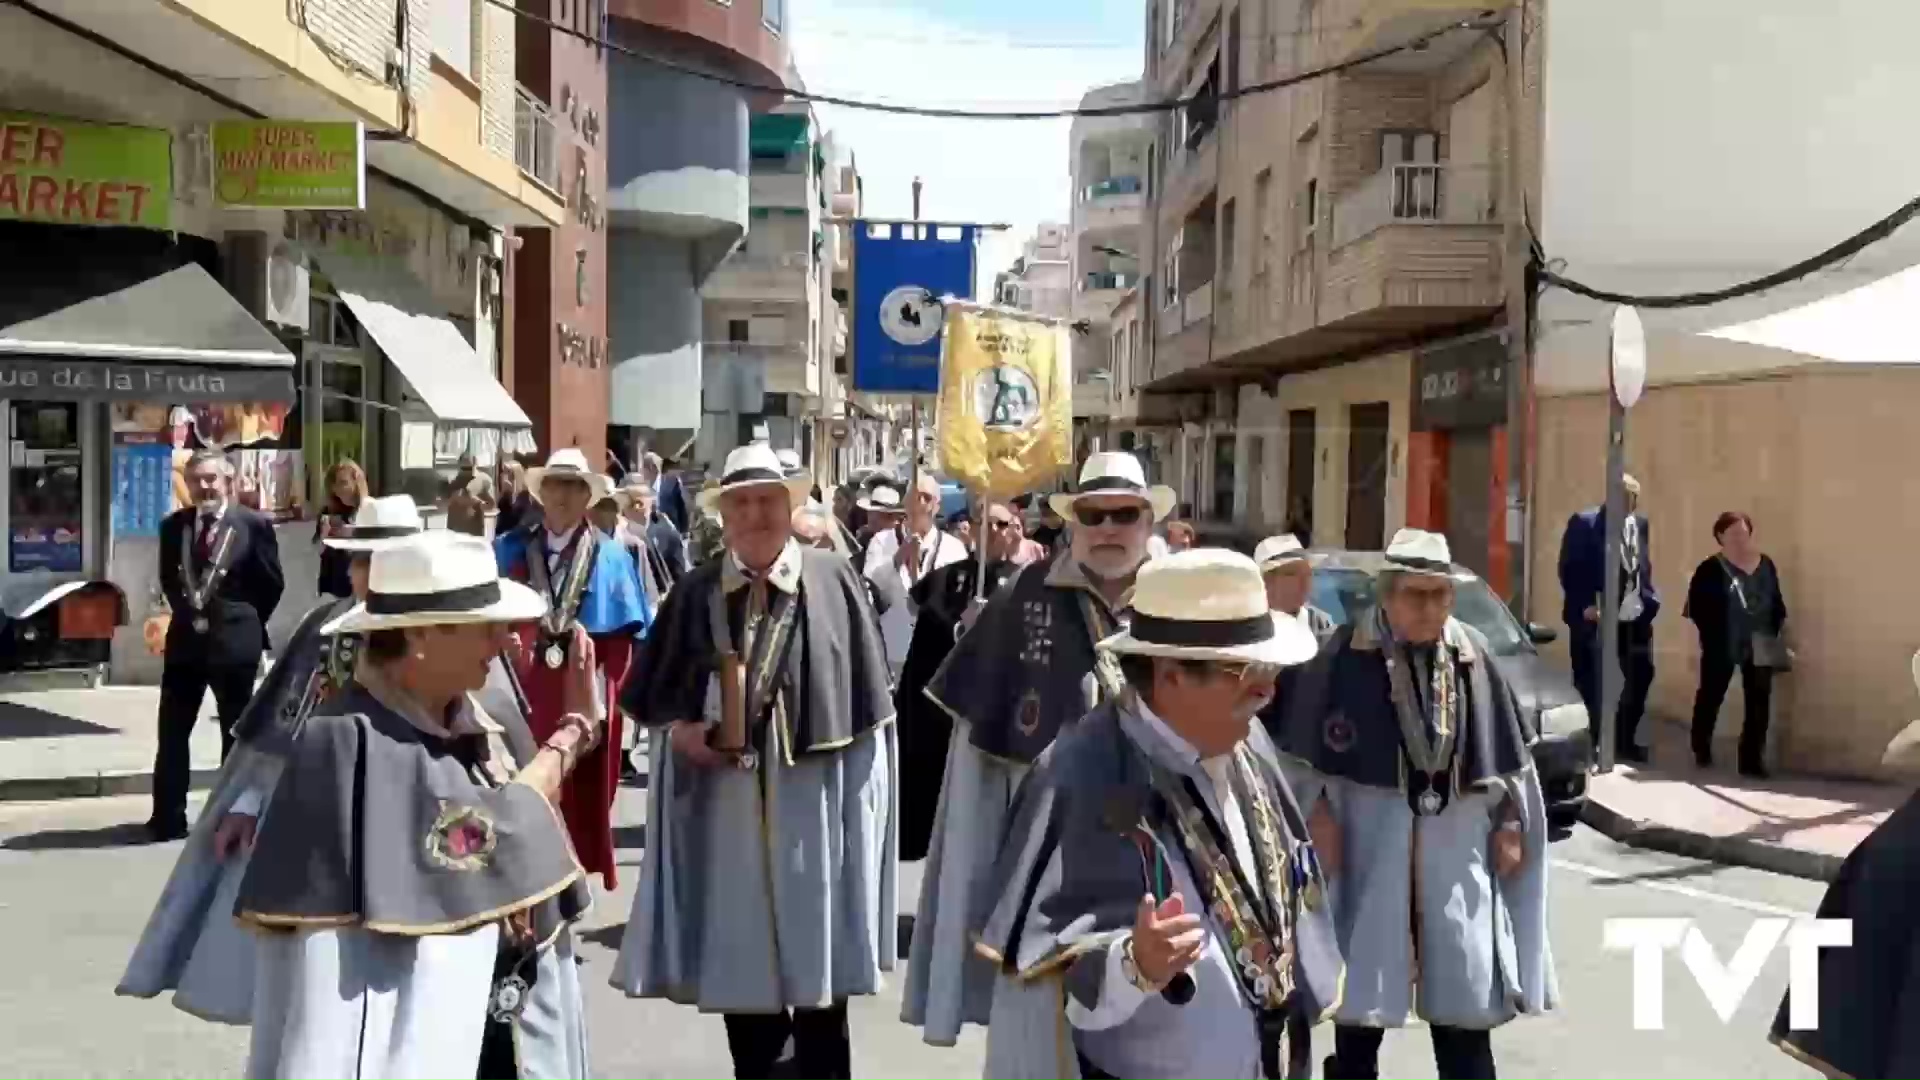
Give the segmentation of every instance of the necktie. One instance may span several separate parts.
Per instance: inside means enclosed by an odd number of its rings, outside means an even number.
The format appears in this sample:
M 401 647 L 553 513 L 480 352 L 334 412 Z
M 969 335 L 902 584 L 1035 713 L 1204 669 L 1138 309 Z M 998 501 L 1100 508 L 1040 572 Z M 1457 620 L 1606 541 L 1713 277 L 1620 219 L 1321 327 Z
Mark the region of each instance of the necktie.
M 204 516 L 199 519 L 199 528 L 196 543 L 196 558 L 203 563 L 210 559 L 212 552 L 212 544 L 216 519 L 210 516 Z

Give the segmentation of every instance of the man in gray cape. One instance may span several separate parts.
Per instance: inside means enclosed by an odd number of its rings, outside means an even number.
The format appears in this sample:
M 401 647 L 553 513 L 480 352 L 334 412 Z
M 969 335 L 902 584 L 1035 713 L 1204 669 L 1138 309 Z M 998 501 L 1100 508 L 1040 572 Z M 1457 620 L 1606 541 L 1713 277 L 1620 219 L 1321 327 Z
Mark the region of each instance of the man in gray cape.
M 825 1079 L 852 1075 L 846 998 L 876 993 L 897 952 L 896 744 L 885 654 L 863 581 L 848 559 L 792 540 L 791 515 L 806 498 L 807 477 L 787 478 L 770 447 L 756 443 L 731 452 L 719 482 L 701 494 L 721 510 L 727 551 L 691 571 L 670 593 L 622 691 L 621 704 L 640 725 L 667 731 L 651 741 L 645 859 L 612 983 L 630 995 L 662 998 L 723 1014 L 736 1077 L 768 1078 L 791 1036 L 799 1075 Z
M 1170 513 L 1177 496 L 1165 486 L 1148 486 L 1137 458 L 1124 452 L 1090 454 L 1075 493 L 1053 495 L 1050 505 L 1057 514 L 1074 522 L 1068 549 L 1047 562 L 1031 564 L 996 591 L 923 692 L 954 720 L 913 931 L 901 1019 L 922 1028 L 924 1040 L 932 1045 L 953 1046 L 964 1023 L 986 1024 L 992 991 L 992 969 L 974 953 L 969 935 L 978 881 L 993 864 L 1015 788 L 1033 762 L 1061 730 L 1122 691 L 1123 681 L 1113 661 L 1098 662 L 1096 644 L 1120 629 L 1122 601 L 1146 557 L 1153 524 Z
M 1405 528 L 1392 539 L 1377 585 L 1378 603 L 1339 631 L 1314 661 L 1298 671 L 1277 714 L 1275 738 L 1290 787 L 1308 812 L 1308 828 L 1327 872 L 1347 972 L 1343 1000 L 1336 1016 L 1335 1051 L 1323 1068 L 1329 1080 L 1376 1077 L 1384 1029 L 1404 1026 L 1416 1013 L 1428 1023 L 1440 1080 L 1490 1080 L 1495 1074 L 1489 1031 L 1520 1014 L 1538 1014 L 1556 1007 L 1557 988 L 1547 932 L 1546 820 L 1541 789 L 1525 740 L 1515 699 L 1480 634 L 1451 616 L 1456 570 L 1443 536 Z
M 1021 785 L 1010 828 L 983 893 L 985 911 L 975 948 L 999 967 L 988 1039 L 986 1076 L 1273 1078 L 1309 1075 L 1308 1031 L 1337 1000 L 1341 968 L 1324 886 L 1302 817 L 1256 714 L 1271 697 L 1278 668 L 1312 658 L 1317 644 L 1304 625 L 1271 619 L 1256 565 L 1239 553 L 1206 548 L 1153 560 L 1139 573 L 1129 629 L 1100 645 L 1117 657 L 1129 689 L 1060 735 Z

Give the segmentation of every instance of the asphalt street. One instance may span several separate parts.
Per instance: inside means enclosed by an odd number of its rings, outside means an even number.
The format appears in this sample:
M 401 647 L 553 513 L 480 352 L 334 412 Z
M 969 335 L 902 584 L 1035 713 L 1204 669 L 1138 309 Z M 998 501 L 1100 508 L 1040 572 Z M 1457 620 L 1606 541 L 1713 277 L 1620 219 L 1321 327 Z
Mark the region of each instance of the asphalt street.
M 142 845 L 134 828 L 148 809 L 143 798 L 0 804 L 0 950 L 8 974 L 0 982 L 0 1074 L 23 1077 L 236 1077 L 244 1064 L 245 1030 L 206 1024 L 159 1002 L 117 998 L 112 990 L 180 845 Z M 1560 1010 L 1548 1016 L 1517 1020 L 1493 1036 L 1501 1074 L 1510 1077 L 1809 1077 L 1814 1075 L 1769 1046 L 1764 1035 L 1788 976 L 1784 949 L 1769 959 L 1732 1023 L 1722 1024 L 1676 957 L 1666 965 L 1667 1030 L 1639 1032 L 1632 1025 L 1630 956 L 1602 948 L 1602 923 L 1609 916 L 1681 916 L 1694 919 L 1722 958 L 1729 958 L 1754 918 L 1812 912 L 1822 891 L 1817 883 L 1624 849 L 1582 828 L 1552 847 L 1552 931 L 1561 992 Z M 612 1077 L 711 1077 L 731 1074 L 720 1019 L 668 1004 L 629 1000 L 606 984 L 638 874 L 640 829 L 622 830 L 623 889 L 598 903 L 586 932 L 593 1054 L 597 1075 Z M 904 1078 L 980 1076 L 984 1040 L 975 1029 L 954 1049 L 928 1047 L 898 1022 L 898 990 L 854 1005 L 855 1074 Z M 1433 1069 L 1425 1033 L 1415 1029 L 1388 1036 L 1382 1075 L 1431 1078 Z M 623 794 L 622 820 L 640 820 L 642 792 Z M 903 892 L 909 905 L 918 892 L 917 867 L 908 867 Z

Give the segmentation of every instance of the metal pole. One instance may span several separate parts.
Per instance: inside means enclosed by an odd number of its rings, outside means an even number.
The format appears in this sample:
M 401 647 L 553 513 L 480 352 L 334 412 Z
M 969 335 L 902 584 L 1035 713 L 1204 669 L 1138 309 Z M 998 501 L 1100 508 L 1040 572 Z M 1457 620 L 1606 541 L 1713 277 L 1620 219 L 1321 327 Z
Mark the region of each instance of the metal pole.
M 1600 676 L 1601 682 L 1601 745 L 1595 749 L 1600 771 L 1607 772 L 1614 768 L 1618 703 L 1622 692 L 1619 610 L 1622 566 L 1623 527 L 1625 518 L 1624 443 L 1626 412 L 1610 385 L 1606 504 L 1604 516 L 1605 556 L 1604 591 L 1600 609 L 1599 633 L 1601 654 Z
M 1503 209 L 1507 219 L 1505 252 L 1507 369 L 1505 381 L 1507 394 L 1506 541 L 1509 553 L 1509 599 L 1515 613 L 1525 622 L 1530 619 L 1528 588 L 1532 576 L 1528 571 L 1529 546 L 1528 465 L 1532 337 L 1528 294 L 1531 245 L 1524 211 L 1528 178 L 1522 154 L 1526 124 L 1524 70 L 1522 59 L 1524 4 L 1514 6 L 1507 17 L 1505 63 L 1508 127 Z

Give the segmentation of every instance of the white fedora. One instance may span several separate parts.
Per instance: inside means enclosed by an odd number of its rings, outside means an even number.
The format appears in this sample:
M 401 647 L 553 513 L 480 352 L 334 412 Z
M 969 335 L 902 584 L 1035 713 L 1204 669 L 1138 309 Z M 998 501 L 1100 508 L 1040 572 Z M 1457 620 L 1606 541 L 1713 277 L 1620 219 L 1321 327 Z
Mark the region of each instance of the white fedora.
M 1413 528 L 1402 528 L 1394 536 L 1385 552 L 1386 570 L 1458 581 L 1471 580 L 1472 575 L 1454 566 L 1446 538 L 1441 534 Z
M 717 482 L 710 482 L 700 493 L 697 500 L 702 509 L 711 511 L 718 507 L 720 498 L 728 491 L 755 486 L 784 486 L 795 506 L 803 502 L 810 496 L 811 478 L 805 475 L 789 476 L 776 454 L 767 444 L 757 442 L 734 448 L 727 456 L 721 476 Z
M 547 613 L 547 601 L 527 586 L 500 578 L 492 546 L 482 538 L 441 530 L 421 534 L 415 541 L 380 549 L 372 556 L 367 599 L 322 627 L 322 634 L 357 633 L 421 626 L 532 621 Z
M 1177 501 L 1176 492 L 1164 485 L 1147 486 L 1142 466 L 1134 455 L 1126 452 L 1106 451 L 1090 454 L 1083 466 L 1076 489 L 1073 493 L 1060 493 L 1050 496 L 1049 505 L 1056 515 L 1063 519 L 1072 520 L 1074 513 L 1074 505 L 1079 499 L 1096 495 L 1128 496 L 1141 499 L 1150 506 L 1155 521 L 1163 520 L 1171 513 Z
M 789 448 L 784 448 L 776 451 L 776 457 L 784 473 L 790 478 L 805 473 L 805 468 L 797 451 Z
M 859 508 L 870 513 L 899 513 L 904 510 L 899 489 L 886 485 L 878 485 L 864 498 L 856 502 Z
M 1101 642 L 1099 647 L 1112 653 L 1185 659 L 1239 661 L 1276 666 L 1301 664 L 1318 654 L 1318 640 L 1303 624 L 1289 619 L 1283 624 L 1271 616 L 1259 566 L 1246 556 L 1226 549 L 1201 548 L 1184 551 L 1148 561 L 1138 572 L 1130 603 L 1132 615 L 1126 630 Z
M 364 499 L 356 512 L 351 524 L 325 539 L 324 545 L 331 548 L 356 552 L 371 552 L 409 541 L 424 531 L 424 525 L 413 499 L 406 494 Z
M 550 457 L 546 465 L 527 469 L 526 486 L 537 503 L 542 501 L 541 489 L 545 479 L 574 479 L 586 484 L 590 490 L 589 507 L 608 497 L 614 487 L 610 478 L 594 470 L 581 450 L 572 446 L 555 451 Z
M 1271 536 L 1259 542 L 1252 557 L 1263 573 L 1271 571 L 1291 562 L 1303 561 L 1317 565 L 1323 558 L 1309 552 L 1296 536 L 1290 533 Z

